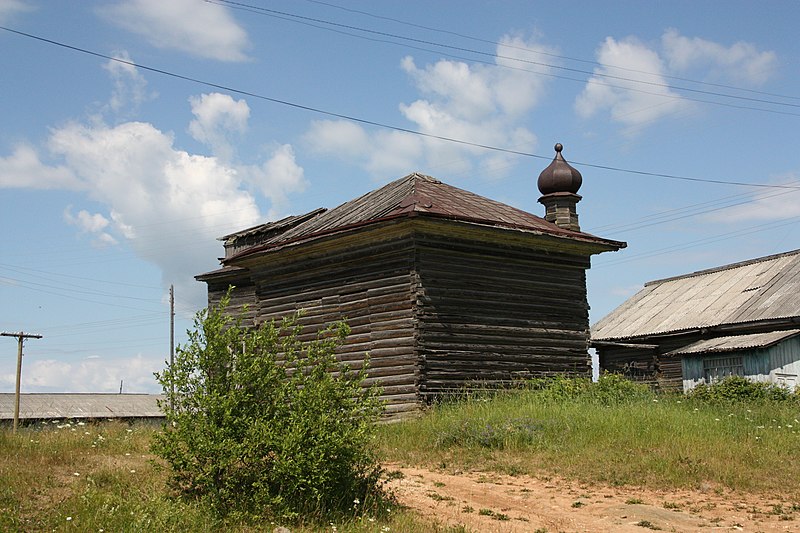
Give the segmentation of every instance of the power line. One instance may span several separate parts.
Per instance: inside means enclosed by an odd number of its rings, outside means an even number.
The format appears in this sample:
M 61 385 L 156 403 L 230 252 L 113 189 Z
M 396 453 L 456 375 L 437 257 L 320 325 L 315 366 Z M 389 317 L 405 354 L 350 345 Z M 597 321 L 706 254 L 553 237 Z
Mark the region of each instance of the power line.
M 423 132 L 344 114 L 259 94 L 204 80 L 133 62 L 28 33 L 0 26 L 0 29 L 49 44 L 85 54 L 182 80 L 245 96 L 310 112 L 362 124 L 456 144 L 509 154 L 546 160 L 551 160 L 552 156 L 545 156 L 528 152 L 495 146 Z M 609 171 L 652 177 L 693 182 L 764 188 L 791 189 L 800 189 L 800 186 L 776 185 L 692 177 L 663 173 L 636 170 L 613 166 L 571 161 L 572 164 Z
M 481 60 L 473 58 L 466 58 L 462 56 L 412 45 L 399 43 L 394 41 L 369 37 L 335 29 L 300 20 L 296 20 L 272 14 L 263 14 L 271 17 L 296 23 L 373 42 L 379 42 L 427 52 L 436 53 L 442 56 L 474 63 L 483 64 L 496 68 L 508 69 L 559 79 L 585 84 L 588 80 L 542 71 L 536 71 L 516 66 Z M 800 116 L 800 113 L 755 107 L 692 97 L 673 93 L 655 92 L 628 86 L 617 85 L 600 81 L 593 77 L 590 81 L 594 84 L 626 91 L 651 95 L 670 100 L 683 100 L 737 109 L 749 110 L 788 116 Z M 244 10 L 252 11 L 245 8 L 236 8 Z M 212 4 L 211 0 L 205 0 Z
M 615 65 L 607 65 L 594 60 L 590 60 L 572 57 L 521 46 L 513 45 L 479 37 L 469 35 L 454 31 L 423 25 L 391 17 L 379 15 L 361 10 L 353 9 L 320 0 L 304 0 L 310 3 L 327 6 L 347 12 L 365 15 L 374 18 L 398 23 L 403 25 L 450 35 L 487 44 L 525 51 L 550 57 L 622 70 L 626 71 L 655 76 L 698 84 L 775 97 L 789 99 L 800 100 L 798 96 L 785 95 L 728 85 L 657 73 Z M 205 0 L 213 4 L 210 0 Z
M 593 265 L 592 268 L 603 268 L 620 264 L 637 261 L 684 250 L 707 244 L 717 243 L 721 241 L 789 225 L 800 223 L 800 216 L 785 219 L 784 221 L 766 223 L 742 229 L 716 235 L 690 242 L 678 244 L 638 254 L 630 255 L 622 259 L 607 261 L 602 261 L 602 255 L 597 265 Z
M 209 3 L 228 6 L 267 16 L 279 15 L 285 17 L 338 27 L 405 41 L 428 45 L 500 59 L 518 62 L 592 76 L 624 81 L 658 87 L 726 98 L 773 105 L 800 108 L 800 104 L 781 102 L 759 98 L 735 95 L 643 80 L 552 64 L 510 56 L 503 55 L 421 39 L 345 24 L 295 14 L 247 4 L 230 0 L 205 0 Z
M 93 283 L 99 283 L 137 288 L 144 288 L 162 291 L 162 287 L 157 287 L 153 286 L 114 281 L 105 280 L 94 278 L 90 278 L 59 273 L 46 271 L 15 265 L 4 264 L 0 263 L 0 269 L 4 269 L 13 271 L 19 273 L 29 274 L 32 273 L 42 274 L 64 278 L 81 280 L 85 281 L 89 281 Z M 45 276 L 39 275 L 35 277 L 47 279 Z
M 751 198 L 746 194 L 740 194 L 663 211 L 642 217 L 636 220 L 615 224 L 609 224 L 588 229 L 588 233 L 599 232 L 609 232 L 616 233 L 636 230 L 643 228 L 693 217 L 744 205 L 783 195 L 792 193 L 797 191 L 781 191 L 762 195 Z M 733 201 L 735 203 L 727 203 Z

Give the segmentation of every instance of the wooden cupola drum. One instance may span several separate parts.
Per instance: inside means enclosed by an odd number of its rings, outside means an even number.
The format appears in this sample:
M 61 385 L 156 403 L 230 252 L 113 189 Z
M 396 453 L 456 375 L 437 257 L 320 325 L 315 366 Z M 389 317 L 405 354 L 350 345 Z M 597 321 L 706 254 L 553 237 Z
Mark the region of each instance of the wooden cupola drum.
M 538 201 L 545 206 L 545 219 L 549 222 L 553 223 L 562 228 L 574 231 L 580 231 L 576 206 L 582 197 L 577 193 L 582 183 L 582 177 L 579 171 L 572 167 L 562 156 L 563 145 L 558 142 L 555 146 L 556 155 L 550 165 L 541 172 L 538 181 L 538 187 L 542 195 Z

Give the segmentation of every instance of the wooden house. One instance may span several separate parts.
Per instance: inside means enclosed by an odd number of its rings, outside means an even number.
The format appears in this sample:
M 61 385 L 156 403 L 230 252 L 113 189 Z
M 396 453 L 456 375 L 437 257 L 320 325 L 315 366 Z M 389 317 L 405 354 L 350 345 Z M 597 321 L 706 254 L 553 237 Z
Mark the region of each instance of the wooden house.
M 389 415 L 412 411 L 438 395 L 461 389 L 468 384 L 501 385 L 517 379 L 554 373 L 587 375 L 590 369 L 588 354 L 589 326 L 585 274 L 593 254 L 624 248 L 625 244 L 580 232 L 575 207 L 581 175 L 562 158 L 558 144 L 557 155 L 538 180 L 547 217 L 540 217 L 444 183 L 416 172 L 332 209 L 320 209 L 224 236 L 225 255 L 220 269 L 196 277 L 208 284 L 209 304 L 213 306 L 231 285 L 234 312 L 247 305 L 246 318 L 252 323 L 278 318 L 303 309 L 302 323 L 313 331 L 344 317 L 353 330 L 338 356 L 357 365 L 370 354 L 369 382 L 380 381 Z
M 593 326 L 591 343 L 597 350 L 601 370 L 623 373 L 634 379 L 651 382 L 665 389 L 689 390 L 700 383 L 710 383 L 729 375 L 740 375 L 755 380 L 795 387 L 800 365 L 800 250 L 797 250 L 647 283 L 639 292 Z

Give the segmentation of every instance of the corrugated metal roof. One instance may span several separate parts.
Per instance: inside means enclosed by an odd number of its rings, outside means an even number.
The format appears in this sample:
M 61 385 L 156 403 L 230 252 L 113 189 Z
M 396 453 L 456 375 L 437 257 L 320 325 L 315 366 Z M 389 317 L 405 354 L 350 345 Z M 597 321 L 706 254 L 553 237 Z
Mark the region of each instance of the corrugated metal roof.
M 158 418 L 164 416 L 156 402 L 164 397 L 160 395 L 142 394 L 67 393 L 26 393 L 20 395 L 20 419 L 88 419 L 111 418 Z M 14 416 L 15 395 L 11 393 L 0 393 L 0 420 L 12 420 Z
M 753 334 L 721 337 L 717 338 L 699 341 L 666 354 L 669 355 L 688 355 L 702 353 L 727 352 L 749 349 L 766 348 L 776 344 L 781 341 L 796 336 L 800 334 L 800 330 L 796 329 Z
M 593 326 L 592 340 L 621 340 L 716 326 L 784 318 L 800 317 L 800 249 L 791 252 L 765 257 L 681 276 L 647 283 L 643 289 Z
M 272 232 L 274 225 L 264 225 L 270 232 L 265 232 L 256 245 L 239 252 L 240 256 L 264 250 L 290 242 L 298 242 L 337 231 L 404 216 L 417 215 L 435 216 L 520 230 L 532 231 L 571 239 L 603 244 L 615 249 L 624 247 L 625 243 L 603 239 L 586 233 L 563 229 L 535 215 L 507 205 L 446 184 L 432 177 L 416 172 L 330 210 L 318 210 L 309 214 L 298 224 L 295 219 L 284 225 L 285 231 Z M 227 242 L 234 246 L 239 234 L 231 234 Z M 252 236 L 255 227 L 242 233 Z

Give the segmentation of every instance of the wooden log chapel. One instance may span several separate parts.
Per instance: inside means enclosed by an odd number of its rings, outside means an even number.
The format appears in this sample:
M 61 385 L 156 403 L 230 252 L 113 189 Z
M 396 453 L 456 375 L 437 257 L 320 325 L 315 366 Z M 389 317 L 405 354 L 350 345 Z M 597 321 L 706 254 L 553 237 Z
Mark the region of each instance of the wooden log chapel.
M 322 209 L 257 226 L 223 237 L 225 252 L 221 268 L 196 277 L 208 285 L 209 305 L 214 305 L 232 285 L 230 312 L 241 312 L 246 304 L 246 323 L 255 324 L 305 310 L 300 323 L 315 332 L 335 320 L 345 319 L 353 331 L 339 351 L 339 357 L 358 366 L 369 353 L 370 365 L 368 382 L 380 382 L 389 416 L 414 411 L 438 396 L 475 384 L 498 386 L 518 379 L 553 374 L 586 375 L 590 372 L 588 307 L 585 275 L 591 255 L 623 248 L 626 243 L 603 239 L 580 231 L 576 212 L 582 176 L 562 158 L 560 143 L 553 161 L 541 174 L 538 183 L 546 213 L 544 218 L 446 184 L 430 176 L 414 173 L 330 210 Z

